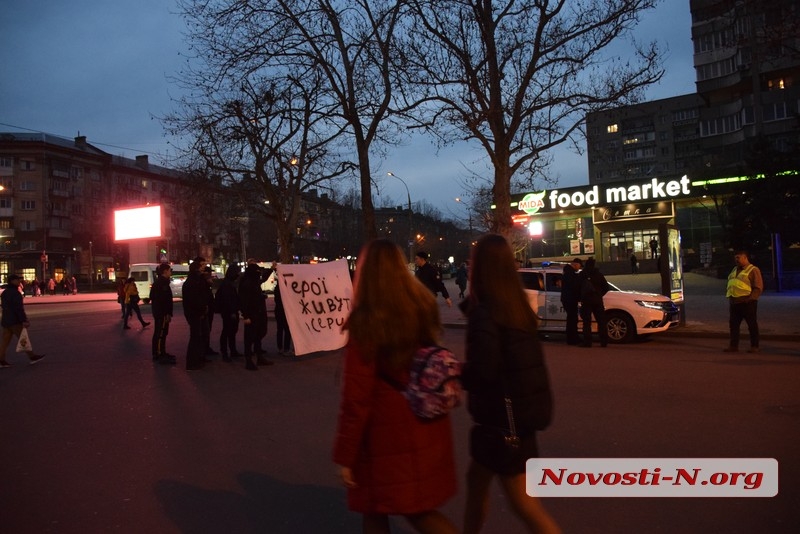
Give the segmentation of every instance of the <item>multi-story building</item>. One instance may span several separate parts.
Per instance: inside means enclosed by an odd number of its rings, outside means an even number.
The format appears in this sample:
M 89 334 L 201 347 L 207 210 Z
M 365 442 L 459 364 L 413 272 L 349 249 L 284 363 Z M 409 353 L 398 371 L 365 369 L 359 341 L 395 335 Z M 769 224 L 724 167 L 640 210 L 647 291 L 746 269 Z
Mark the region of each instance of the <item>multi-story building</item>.
M 149 163 L 147 155 L 131 159 L 110 155 L 93 146 L 82 136 L 71 140 L 46 134 L 0 133 L 0 277 L 13 272 L 22 275 L 26 281 L 54 279 L 58 282 L 69 274 L 86 283 L 106 281 L 127 270 L 129 259 L 127 243 L 113 241 L 113 210 L 161 204 L 165 218 L 163 238 L 153 242 L 146 261 L 158 261 L 165 253 L 171 261 L 184 262 L 200 253 L 215 261 L 219 255 L 238 258 L 243 234 L 227 232 L 230 225 L 219 223 L 230 218 L 234 206 L 220 185 Z

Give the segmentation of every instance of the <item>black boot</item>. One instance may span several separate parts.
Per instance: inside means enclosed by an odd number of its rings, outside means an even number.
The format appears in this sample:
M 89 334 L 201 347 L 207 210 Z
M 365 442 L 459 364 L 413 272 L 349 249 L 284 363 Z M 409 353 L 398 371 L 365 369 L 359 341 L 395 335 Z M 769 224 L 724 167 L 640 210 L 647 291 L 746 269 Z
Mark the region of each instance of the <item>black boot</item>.
M 258 368 L 256 364 L 255 364 L 253 360 L 253 356 L 249 354 L 248 353 L 245 357 L 246 364 L 245 368 L 248 370 L 258 370 Z

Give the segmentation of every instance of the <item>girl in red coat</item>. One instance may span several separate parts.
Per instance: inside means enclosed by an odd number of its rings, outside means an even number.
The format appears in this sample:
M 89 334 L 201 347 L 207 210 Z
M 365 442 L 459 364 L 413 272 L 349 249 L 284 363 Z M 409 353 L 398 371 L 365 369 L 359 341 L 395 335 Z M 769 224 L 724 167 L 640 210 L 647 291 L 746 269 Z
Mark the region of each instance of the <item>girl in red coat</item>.
M 342 396 L 333 459 L 340 467 L 340 475 L 348 493 L 348 508 L 363 515 L 363 533 L 390 533 L 388 515 L 404 515 L 417 531 L 428 533 L 456 533 L 454 525 L 436 509 L 456 493 L 456 482 L 451 425 L 448 416 L 423 421 L 413 414 L 407 401 L 396 385 L 408 382 L 411 359 L 416 349 L 436 343 L 442 327 L 434 295 L 410 274 L 401 250 L 389 240 L 380 239 L 368 243 L 360 253 L 356 273 L 352 312 L 343 327 L 350 332 L 345 354 Z

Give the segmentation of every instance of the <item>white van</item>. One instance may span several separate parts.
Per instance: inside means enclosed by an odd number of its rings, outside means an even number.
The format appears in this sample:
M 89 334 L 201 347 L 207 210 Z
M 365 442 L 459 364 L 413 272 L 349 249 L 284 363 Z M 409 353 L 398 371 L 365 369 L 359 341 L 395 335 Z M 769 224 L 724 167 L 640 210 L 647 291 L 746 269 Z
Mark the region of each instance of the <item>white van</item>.
M 151 287 L 157 277 L 156 270 L 159 264 L 155 263 L 140 263 L 131 265 L 128 276 L 134 278 L 138 292 L 144 304 L 149 303 L 149 296 Z M 171 285 L 173 297 L 182 297 L 182 286 L 189 273 L 189 269 L 187 265 L 172 264 Z

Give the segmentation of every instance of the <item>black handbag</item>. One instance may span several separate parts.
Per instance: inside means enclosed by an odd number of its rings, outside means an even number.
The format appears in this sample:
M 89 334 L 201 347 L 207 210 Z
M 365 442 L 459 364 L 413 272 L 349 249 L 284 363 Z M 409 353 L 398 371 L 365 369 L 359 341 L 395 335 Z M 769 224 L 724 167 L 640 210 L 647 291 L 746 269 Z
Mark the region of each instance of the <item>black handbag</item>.
M 129 303 L 132 304 L 137 304 L 140 300 L 140 296 L 137 294 L 131 294 L 129 298 Z
M 479 424 L 473 426 L 470 433 L 470 454 L 473 459 L 496 473 L 503 474 L 513 474 L 515 465 L 525 461 L 526 451 L 522 450 L 520 438 L 517 434 L 513 413 L 513 406 L 510 397 L 506 394 L 505 401 L 508 428 Z

